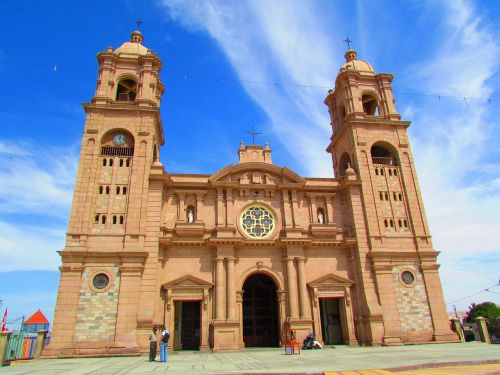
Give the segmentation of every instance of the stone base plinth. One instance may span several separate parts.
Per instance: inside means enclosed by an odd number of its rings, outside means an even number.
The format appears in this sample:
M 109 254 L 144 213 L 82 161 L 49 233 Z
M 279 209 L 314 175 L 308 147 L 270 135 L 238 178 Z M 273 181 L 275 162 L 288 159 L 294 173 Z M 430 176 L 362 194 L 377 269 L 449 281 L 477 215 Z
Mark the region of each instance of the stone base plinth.
M 240 331 L 240 325 L 238 321 L 212 321 L 213 345 L 212 352 L 223 352 L 236 351 L 240 350 L 239 344 L 240 338 L 239 339 Z

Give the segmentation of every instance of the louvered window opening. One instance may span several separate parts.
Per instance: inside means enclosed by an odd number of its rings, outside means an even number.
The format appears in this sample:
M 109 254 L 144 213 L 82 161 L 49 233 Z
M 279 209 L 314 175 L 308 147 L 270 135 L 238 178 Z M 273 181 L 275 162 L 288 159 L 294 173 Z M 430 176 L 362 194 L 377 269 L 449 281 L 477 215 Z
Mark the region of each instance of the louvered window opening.
M 134 155 L 134 148 L 121 147 L 103 146 L 101 149 L 101 155 L 106 156 L 121 156 L 130 157 Z

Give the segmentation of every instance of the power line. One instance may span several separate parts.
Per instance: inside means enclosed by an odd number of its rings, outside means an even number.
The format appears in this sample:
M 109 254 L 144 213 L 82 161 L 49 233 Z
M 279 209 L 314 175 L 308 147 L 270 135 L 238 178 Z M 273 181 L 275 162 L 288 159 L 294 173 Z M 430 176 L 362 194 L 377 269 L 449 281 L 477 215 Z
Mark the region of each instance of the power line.
M 485 275 L 475 271 L 472 269 L 463 265 L 449 256 L 443 252 L 441 252 L 441 255 L 443 255 L 448 259 L 450 260 L 465 270 L 480 276 L 489 282 L 490 282 L 493 280 L 488 277 L 485 276 Z
M 184 74 L 162 73 L 162 76 L 180 79 L 186 81 L 189 79 L 206 80 L 208 81 L 247 84 L 258 84 L 274 86 L 289 87 L 316 88 L 328 90 L 331 86 L 312 83 L 302 83 L 290 82 L 272 81 L 252 79 L 241 79 L 216 76 L 212 76 Z M 424 92 L 415 92 L 394 90 L 393 92 L 400 95 L 432 97 L 440 100 L 443 98 L 464 101 L 465 105 L 469 105 L 469 101 L 482 101 L 487 102 L 490 104 L 500 102 L 500 99 L 476 97 L 445 95 L 436 93 Z M 34 66 L 50 68 L 54 72 L 61 68 L 64 69 L 83 70 L 94 71 L 96 68 L 90 67 L 41 63 L 25 61 L 9 60 L 0 60 L 0 63 L 22 65 Z
M 499 283 L 481 290 L 477 292 L 459 299 L 449 302 L 446 304 L 449 305 L 458 302 L 471 297 L 482 293 L 486 291 L 491 292 L 489 289 L 500 286 L 500 281 Z M 495 293 L 494 291 L 493 293 Z

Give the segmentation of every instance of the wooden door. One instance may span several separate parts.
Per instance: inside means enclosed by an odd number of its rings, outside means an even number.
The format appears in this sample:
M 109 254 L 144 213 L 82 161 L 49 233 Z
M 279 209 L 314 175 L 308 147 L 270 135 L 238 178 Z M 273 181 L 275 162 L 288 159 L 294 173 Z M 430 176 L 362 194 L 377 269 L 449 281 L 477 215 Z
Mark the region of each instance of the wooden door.
M 200 313 L 201 313 L 199 301 L 189 301 L 187 302 L 182 302 L 182 322 L 181 335 L 182 349 L 195 350 L 199 350 L 200 342 Z

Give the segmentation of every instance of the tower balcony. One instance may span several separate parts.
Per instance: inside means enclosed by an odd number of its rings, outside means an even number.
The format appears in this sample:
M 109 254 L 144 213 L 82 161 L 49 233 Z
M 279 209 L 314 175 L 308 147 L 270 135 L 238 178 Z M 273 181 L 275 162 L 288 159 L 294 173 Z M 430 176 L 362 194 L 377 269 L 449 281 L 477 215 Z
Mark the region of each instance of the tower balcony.
M 396 158 L 392 157 L 372 157 L 372 162 L 373 164 L 382 165 L 398 166 L 397 162 Z

